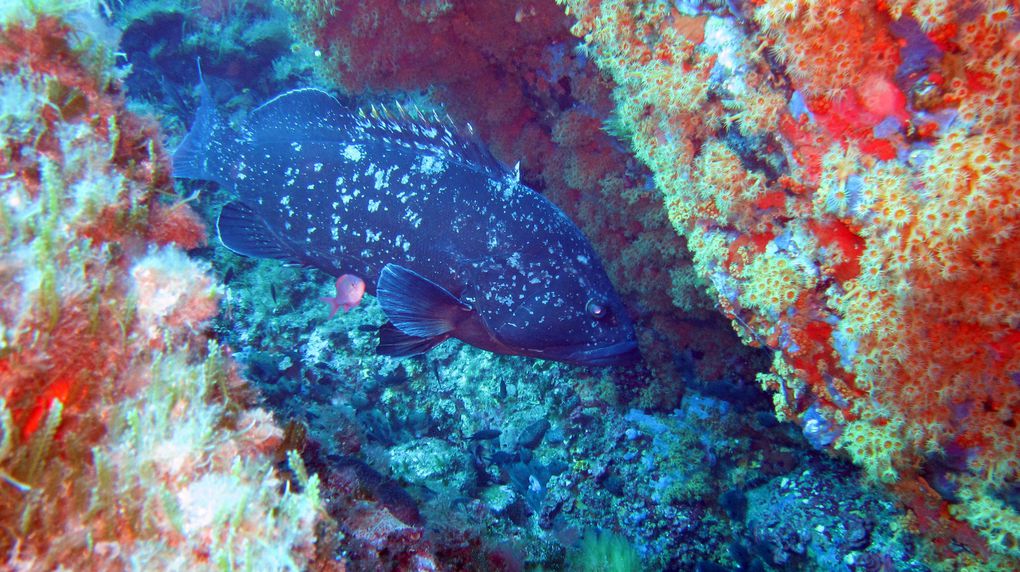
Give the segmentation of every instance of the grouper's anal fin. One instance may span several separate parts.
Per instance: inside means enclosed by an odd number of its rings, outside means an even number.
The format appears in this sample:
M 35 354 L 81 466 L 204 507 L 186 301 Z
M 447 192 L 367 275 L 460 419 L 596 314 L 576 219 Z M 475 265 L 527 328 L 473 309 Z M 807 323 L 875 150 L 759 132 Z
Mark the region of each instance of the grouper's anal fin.
M 471 309 L 443 287 L 413 271 L 400 265 L 390 263 L 383 267 L 378 279 L 376 295 L 386 316 L 399 331 L 409 336 L 420 338 L 429 338 L 451 333 Z
M 257 214 L 252 208 L 240 201 L 233 201 L 223 206 L 217 221 L 217 229 L 221 242 L 231 251 L 246 256 L 260 258 L 273 258 L 296 264 L 302 263 L 273 232 L 262 217 Z
M 426 338 L 410 336 L 400 331 L 391 322 L 387 322 L 378 330 L 379 340 L 376 350 L 377 354 L 398 358 L 409 357 L 425 353 L 449 338 L 450 334 L 445 334 Z

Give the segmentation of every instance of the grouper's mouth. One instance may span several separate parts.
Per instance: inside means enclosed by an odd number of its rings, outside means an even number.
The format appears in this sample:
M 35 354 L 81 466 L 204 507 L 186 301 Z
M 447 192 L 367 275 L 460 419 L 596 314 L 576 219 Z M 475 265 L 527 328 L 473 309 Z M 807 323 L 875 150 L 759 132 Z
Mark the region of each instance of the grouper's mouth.
M 616 366 L 631 365 L 639 361 L 641 356 L 638 350 L 638 346 L 635 341 L 629 340 L 611 345 L 574 351 L 566 356 L 563 360 L 581 365 L 602 366 Z

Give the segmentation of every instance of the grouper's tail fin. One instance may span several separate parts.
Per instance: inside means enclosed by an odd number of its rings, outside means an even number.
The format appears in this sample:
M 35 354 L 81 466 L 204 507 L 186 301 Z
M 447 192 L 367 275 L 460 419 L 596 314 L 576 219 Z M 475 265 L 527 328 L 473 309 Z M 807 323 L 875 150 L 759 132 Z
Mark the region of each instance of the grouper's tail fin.
M 213 181 L 223 186 L 231 186 L 230 165 L 230 148 L 236 145 L 237 134 L 222 121 L 211 94 L 203 79 L 199 60 L 198 64 L 200 103 L 190 130 L 172 156 L 173 177 L 180 178 Z

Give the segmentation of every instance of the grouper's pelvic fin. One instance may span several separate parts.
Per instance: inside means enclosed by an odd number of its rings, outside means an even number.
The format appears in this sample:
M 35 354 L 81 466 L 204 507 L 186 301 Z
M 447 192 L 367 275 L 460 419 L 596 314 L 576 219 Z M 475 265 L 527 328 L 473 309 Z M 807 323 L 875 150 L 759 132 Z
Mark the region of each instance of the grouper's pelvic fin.
M 200 102 L 192 127 L 173 154 L 172 161 L 173 177 L 217 182 L 223 187 L 231 188 L 231 158 L 236 158 L 237 133 L 227 127 L 220 117 L 210 91 L 204 81 L 199 63 L 199 88 Z

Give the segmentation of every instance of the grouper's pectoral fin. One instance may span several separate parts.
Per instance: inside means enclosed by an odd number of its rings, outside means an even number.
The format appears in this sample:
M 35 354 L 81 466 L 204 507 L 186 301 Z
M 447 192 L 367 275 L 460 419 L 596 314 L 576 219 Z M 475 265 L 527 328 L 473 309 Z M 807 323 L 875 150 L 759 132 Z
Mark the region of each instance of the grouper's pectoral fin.
M 471 309 L 443 287 L 411 270 L 396 264 L 389 263 L 385 266 L 380 273 L 377 285 L 377 297 L 384 312 L 395 328 L 406 335 L 421 338 L 429 338 L 450 334 Z
M 427 352 L 450 337 L 448 333 L 427 338 L 410 336 L 400 331 L 389 321 L 379 328 L 379 342 L 376 350 L 377 354 L 400 358 L 422 354 Z
M 217 230 L 221 241 L 229 250 L 245 256 L 261 258 L 272 258 L 300 264 L 293 254 L 272 231 L 266 223 L 252 208 L 240 201 L 233 201 L 223 206 L 217 221 Z

